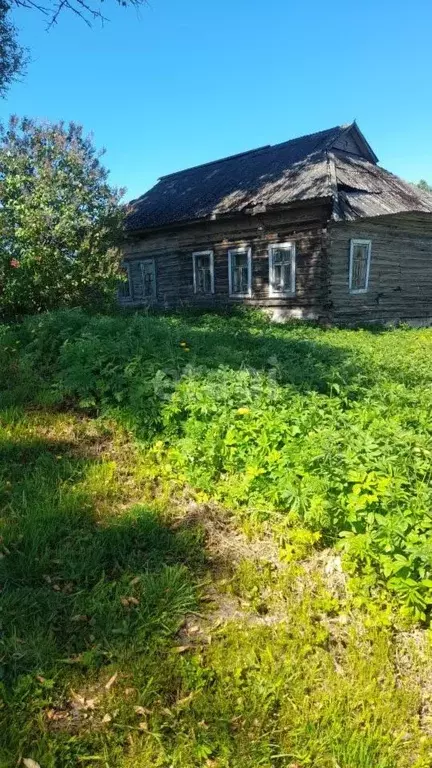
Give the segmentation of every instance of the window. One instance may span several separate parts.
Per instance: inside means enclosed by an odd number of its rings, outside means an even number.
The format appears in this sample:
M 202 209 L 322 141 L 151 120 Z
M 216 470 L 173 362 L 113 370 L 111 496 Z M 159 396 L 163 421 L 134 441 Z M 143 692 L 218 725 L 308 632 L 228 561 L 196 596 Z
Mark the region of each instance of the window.
M 154 258 L 149 260 L 139 262 L 141 277 L 143 298 L 148 299 L 152 299 L 156 298 L 156 288 L 155 265 Z
M 214 256 L 213 251 L 205 251 L 201 252 L 192 253 L 193 263 L 193 276 L 194 290 L 195 294 L 203 294 L 205 295 L 214 293 Z
M 270 296 L 293 296 L 295 293 L 295 243 L 291 242 L 271 245 L 269 251 L 269 276 Z
M 362 293 L 367 292 L 368 288 L 371 253 L 371 240 L 364 240 L 352 239 L 350 245 L 349 280 L 349 291 L 352 293 Z
M 127 300 L 132 298 L 131 282 L 130 273 L 130 269 L 129 264 L 123 264 L 120 271 L 121 271 L 123 279 L 120 282 L 118 291 L 120 300 L 121 299 Z
M 229 292 L 230 296 L 243 297 L 251 296 L 251 278 L 252 274 L 251 255 L 251 249 L 248 248 L 228 250 L 229 286 Z

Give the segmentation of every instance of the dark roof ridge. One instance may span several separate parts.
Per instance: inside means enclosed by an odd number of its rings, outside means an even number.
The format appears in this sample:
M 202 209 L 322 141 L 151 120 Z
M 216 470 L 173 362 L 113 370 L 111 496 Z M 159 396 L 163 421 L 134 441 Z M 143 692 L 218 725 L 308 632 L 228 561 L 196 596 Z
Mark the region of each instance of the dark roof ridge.
M 224 162 L 254 154 L 260 154 L 270 150 L 281 148 L 291 143 L 298 142 L 327 133 L 332 134 L 337 130 L 345 132 L 352 127 L 353 123 L 349 124 L 338 125 L 331 128 L 318 131 L 292 138 L 280 143 L 264 145 L 254 149 L 217 159 L 183 169 L 160 177 L 158 181 L 163 181 L 192 171 L 214 165 L 220 164 Z M 329 145 L 333 139 L 330 137 Z
M 261 147 L 246 151 L 211 161 L 186 168 L 160 177 L 158 181 L 164 181 L 170 178 L 195 170 L 222 163 L 234 159 L 236 159 L 253 154 L 257 154 L 266 151 L 272 147 L 272 145 L 264 145 Z

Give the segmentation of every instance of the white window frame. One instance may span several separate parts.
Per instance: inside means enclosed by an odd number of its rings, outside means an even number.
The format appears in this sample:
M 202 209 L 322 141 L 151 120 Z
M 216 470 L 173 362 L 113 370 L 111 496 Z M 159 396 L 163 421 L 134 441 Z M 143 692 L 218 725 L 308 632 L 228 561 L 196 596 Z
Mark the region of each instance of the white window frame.
M 229 292 L 229 296 L 233 298 L 247 298 L 252 296 L 252 248 L 247 246 L 243 247 L 237 247 L 228 250 L 228 270 Z M 232 278 L 232 256 L 238 254 L 244 254 L 247 253 L 248 281 L 248 289 L 246 293 L 239 293 L 237 292 L 233 293 Z
M 272 243 L 269 247 L 269 293 L 270 297 L 286 297 L 295 296 L 296 288 L 296 244 L 294 240 L 281 243 Z M 291 274 L 291 284 L 288 288 L 281 291 L 274 289 L 274 250 L 291 250 L 292 265 Z
M 213 295 L 215 292 L 214 265 L 214 250 L 205 250 L 192 253 L 193 265 L 193 282 L 194 294 L 199 295 Z M 198 292 L 197 277 L 197 272 L 196 259 L 203 256 L 210 256 L 210 266 L 211 284 L 211 288 L 210 293 L 204 293 Z
M 143 290 L 142 301 L 151 301 L 156 300 L 157 296 L 156 271 L 155 258 L 149 258 L 147 259 L 137 259 L 140 267 L 141 279 Z M 152 268 L 153 276 L 153 291 L 152 296 L 144 296 L 144 282 L 143 265 L 147 264 L 151 264 Z
M 349 276 L 349 292 L 352 294 L 360 294 L 368 292 L 371 255 L 372 241 L 368 239 L 351 239 L 350 242 Z M 367 245 L 368 249 L 367 257 L 366 278 L 365 287 L 358 289 L 352 287 L 353 269 L 353 262 L 354 248 L 358 245 Z
M 126 270 L 127 274 L 127 283 L 129 288 L 129 292 L 127 296 L 120 295 L 120 289 L 119 292 L 119 297 L 120 301 L 133 301 L 133 286 L 131 278 L 130 263 L 129 261 L 121 263 L 121 267 Z

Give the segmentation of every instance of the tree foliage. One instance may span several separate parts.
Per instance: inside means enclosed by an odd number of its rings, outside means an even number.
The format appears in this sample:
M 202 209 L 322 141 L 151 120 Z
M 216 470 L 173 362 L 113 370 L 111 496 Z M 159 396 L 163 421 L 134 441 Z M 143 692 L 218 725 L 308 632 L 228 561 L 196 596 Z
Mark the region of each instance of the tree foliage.
M 24 73 L 27 60 L 27 51 L 19 44 L 16 28 L 10 15 L 14 8 L 21 8 L 38 11 L 46 18 L 47 29 L 57 23 L 60 15 L 68 11 L 79 17 L 89 25 L 95 20 L 103 21 L 107 20 L 102 11 L 104 0 L 44 0 L 40 2 L 36 0 L 0 0 L 0 98 L 4 97 L 11 84 Z M 117 5 L 125 8 L 131 6 L 137 8 L 148 0 L 116 0 Z
M 431 193 L 432 193 L 432 186 L 425 180 L 423 179 L 419 181 L 417 186 L 424 191 Z
M 75 124 L 40 124 L 33 120 L 13 117 L 7 126 L 0 126 L 0 230 L 2 234 L 0 257 L 0 311 L 4 314 L 35 312 L 61 306 L 81 305 L 103 300 L 113 295 L 119 273 L 118 258 L 115 248 L 121 234 L 122 212 L 120 205 L 121 192 L 109 186 L 104 167 L 90 137 L 84 136 L 82 128 Z
M 4 0 L 0 0 L 0 97 L 4 96 L 8 88 L 14 80 L 24 73 L 26 62 L 26 51 L 18 44 L 16 29 L 10 19 L 10 5 Z

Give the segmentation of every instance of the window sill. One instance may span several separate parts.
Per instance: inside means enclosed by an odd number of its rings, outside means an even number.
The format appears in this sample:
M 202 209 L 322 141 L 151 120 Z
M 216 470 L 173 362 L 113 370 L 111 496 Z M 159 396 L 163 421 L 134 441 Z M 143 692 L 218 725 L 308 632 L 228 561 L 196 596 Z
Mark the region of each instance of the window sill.
M 293 292 L 289 292 L 285 291 L 281 292 L 274 291 L 270 291 L 269 294 L 269 298 L 295 298 L 296 294 Z

